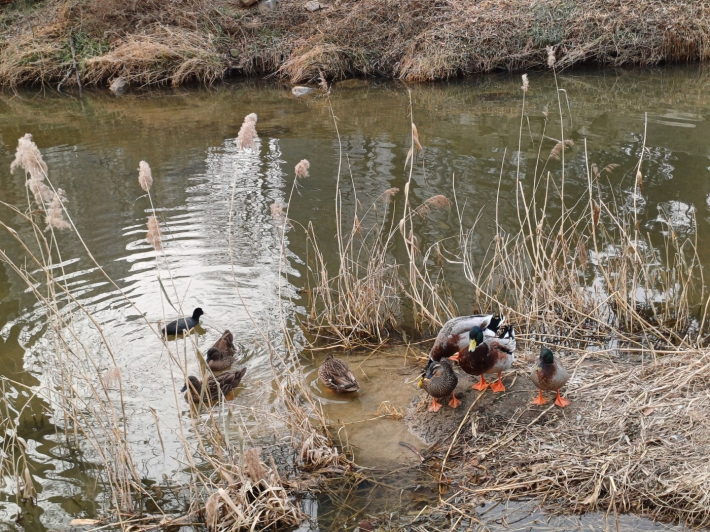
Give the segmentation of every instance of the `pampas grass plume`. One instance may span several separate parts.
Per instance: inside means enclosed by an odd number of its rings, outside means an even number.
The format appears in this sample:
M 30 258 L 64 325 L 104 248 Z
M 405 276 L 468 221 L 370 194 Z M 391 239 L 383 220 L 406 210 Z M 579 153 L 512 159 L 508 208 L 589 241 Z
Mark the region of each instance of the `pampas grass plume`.
M 527 93 L 529 86 L 528 74 L 523 74 L 522 77 L 522 83 L 523 81 L 522 89 L 524 93 Z
M 309 176 L 309 172 L 308 172 L 310 165 L 309 161 L 303 158 L 295 167 L 295 174 L 297 178 L 304 178 Z
M 147 225 L 148 229 L 146 237 L 147 242 L 154 247 L 155 250 L 162 250 L 162 236 L 157 218 L 152 214 L 148 219 Z
M 48 169 L 46 164 L 43 160 L 41 153 L 34 142 L 31 134 L 29 132 L 19 139 L 15 159 L 11 164 L 10 169 L 12 173 L 19 168 L 23 168 L 29 177 L 26 184 L 34 196 L 36 203 L 46 209 L 46 204 L 52 202 L 55 194 L 44 182 Z
M 145 192 L 149 191 L 152 185 L 153 181 L 151 169 L 148 163 L 144 161 L 140 161 L 139 166 L 139 174 L 138 179 L 141 187 Z
M 259 139 L 255 127 L 257 120 L 257 116 L 254 112 L 246 116 L 238 134 L 237 141 L 238 147 L 242 149 L 254 149 L 256 146 L 255 141 Z
M 59 230 L 69 229 L 71 226 L 63 217 L 63 213 L 62 204 L 67 202 L 65 192 L 60 188 L 54 196 L 49 207 L 46 212 L 46 219 L 47 226 L 46 230 L 53 228 Z

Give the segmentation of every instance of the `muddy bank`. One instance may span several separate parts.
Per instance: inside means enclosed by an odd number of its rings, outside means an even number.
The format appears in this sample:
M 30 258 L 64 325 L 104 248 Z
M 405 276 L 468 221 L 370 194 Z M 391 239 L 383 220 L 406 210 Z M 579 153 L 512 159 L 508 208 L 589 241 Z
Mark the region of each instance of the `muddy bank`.
M 543 0 L 527 3 L 503 1 L 369 0 L 323 0 L 308 3 L 303 0 L 265 0 L 247 8 L 238 0 L 178 0 L 174 2 L 119 0 L 90 0 L 79 3 L 60 0 L 37 2 L 17 0 L 0 8 L 0 84 L 8 86 L 44 84 L 67 86 L 79 84 L 105 84 L 120 76 L 133 86 L 195 82 L 209 84 L 229 75 L 273 75 L 292 83 L 314 81 L 320 74 L 336 81 L 355 76 L 382 76 L 414 81 L 434 80 L 489 71 L 547 68 L 547 46 L 555 46 L 556 69 L 583 63 L 616 66 L 705 61 L 708 56 L 710 6 L 690 0 L 629 2 L 600 0 L 581 2 L 566 0 Z

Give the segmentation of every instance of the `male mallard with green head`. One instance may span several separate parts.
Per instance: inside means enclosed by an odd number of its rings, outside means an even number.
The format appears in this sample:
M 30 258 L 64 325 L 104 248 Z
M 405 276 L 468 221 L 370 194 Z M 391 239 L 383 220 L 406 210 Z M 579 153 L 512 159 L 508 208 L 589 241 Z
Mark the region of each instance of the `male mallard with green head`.
M 318 371 L 319 378 L 324 385 L 336 393 L 340 393 L 355 392 L 359 390 L 359 385 L 355 377 L 346 364 L 342 360 L 334 358 L 332 354 L 328 354 Z
M 516 345 L 513 326 L 506 326 L 500 337 L 484 338 L 483 332 L 479 326 L 473 326 L 469 333 L 469 345 L 460 351 L 455 357 L 451 357 L 451 361 L 457 361 L 463 371 L 471 375 L 480 376 L 480 382 L 471 387 L 482 392 L 490 385 L 484 380 L 484 373 L 498 373 L 498 381 L 490 386 L 493 392 L 504 392 L 505 388 L 502 382 L 501 373 L 511 367 L 515 359 L 514 352 Z
M 569 378 L 569 374 L 559 361 L 548 348 L 543 348 L 540 354 L 537 364 L 532 368 L 530 376 L 534 384 L 538 387 L 539 391 L 538 397 L 533 400 L 531 404 L 542 405 L 547 402 L 542 395 L 542 390 L 552 391 L 556 391 L 556 395 L 555 404 L 561 408 L 569 405 L 570 401 L 562 397 L 559 391 L 561 387 L 565 385 Z
M 207 352 L 206 355 L 206 360 L 207 364 L 212 371 L 222 371 L 230 368 L 234 360 L 235 347 L 233 341 L 233 335 L 228 329 L 223 334 Z
M 451 400 L 448 404 L 454 409 L 462 403 L 456 398 L 454 392 L 458 383 L 458 379 L 451 365 L 450 360 L 443 359 L 430 366 L 425 377 L 420 382 L 420 386 L 434 399 L 432 404 L 427 411 L 431 412 L 437 412 L 443 405 L 436 400 L 452 396 Z

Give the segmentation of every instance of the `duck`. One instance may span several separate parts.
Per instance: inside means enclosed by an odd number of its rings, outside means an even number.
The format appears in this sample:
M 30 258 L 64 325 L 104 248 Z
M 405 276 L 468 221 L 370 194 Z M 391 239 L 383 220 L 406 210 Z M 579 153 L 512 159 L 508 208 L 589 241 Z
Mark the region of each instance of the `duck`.
M 206 353 L 206 361 L 209 368 L 213 371 L 222 371 L 230 368 L 234 361 L 235 347 L 233 341 L 233 335 L 229 330 L 225 330 L 222 335 Z
M 198 307 L 193 312 L 192 317 L 188 318 L 180 318 L 170 322 L 161 329 L 163 336 L 171 336 L 184 333 L 189 331 L 198 325 L 199 325 L 199 319 L 204 313 L 202 309 Z
M 318 374 L 321 381 L 327 388 L 337 393 L 357 392 L 360 387 L 354 375 L 345 363 L 341 359 L 334 358 L 332 354 L 328 354 L 323 363 L 318 370 Z
M 505 327 L 502 334 L 498 337 L 491 337 L 485 338 L 482 329 L 475 325 L 469 332 L 469 346 L 462 349 L 450 360 L 457 362 L 463 371 L 471 375 L 480 376 L 480 382 L 471 387 L 476 390 L 483 391 L 489 386 L 484 377 L 485 373 L 498 373 L 498 382 L 489 385 L 494 393 L 506 391 L 501 378 L 501 373 L 511 367 L 515 359 L 514 354 L 516 345 L 514 327 Z
M 469 343 L 469 333 L 472 327 L 479 327 L 483 332 L 484 337 L 493 337 L 497 334 L 498 328 L 505 322 L 505 316 L 494 314 L 481 315 L 483 314 L 456 317 L 446 322 L 439 332 L 429 354 L 429 360 L 421 375 L 424 376 L 432 364 L 439 361 L 443 358 L 448 358 L 455 355 L 462 349 L 468 347 Z
M 231 400 L 234 392 L 246 372 L 247 368 L 244 368 L 228 371 L 216 376 L 212 375 L 207 379 L 207 389 L 203 392 L 203 385 L 199 378 L 193 376 L 189 376 L 185 385 L 181 390 L 184 394 L 186 400 L 190 403 L 199 404 L 201 399 L 208 404 L 212 404 L 218 402 L 220 393 L 224 396 L 225 400 Z
M 569 375 L 567 371 L 549 348 L 543 348 L 540 353 L 538 363 L 531 369 L 530 378 L 539 390 L 539 394 L 531 403 L 537 405 L 542 405 L 547 402 L 543 396 L 542 391 L 556 391 L 556 398 L 554 404 L 562 409 L 572 403 L 560 395 L 560 390 L 566 383 L 569 379 Z
M 426 376 L 420 382 L 420 386 L 434 399 L 427 411 L 437 413 L 443 405 L 436 400 L 452 396 L 451 401 L 447 404 L 454 409 L 462 403 L 455 396 L 454 391 L 458 383 L 458 378 L 455 373 L 449 360 L 445 358 L 435 363 L 428 369 Z

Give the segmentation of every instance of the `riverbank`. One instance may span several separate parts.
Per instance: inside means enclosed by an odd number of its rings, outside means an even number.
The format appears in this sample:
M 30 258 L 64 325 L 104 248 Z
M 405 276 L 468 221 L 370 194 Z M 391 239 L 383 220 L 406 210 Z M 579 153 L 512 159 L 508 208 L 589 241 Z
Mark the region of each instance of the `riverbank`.
M 498 70 L 524 70 L 545 68 L 548 60 L 547 46 L 555 47 L 557 69 L 579 64 L 594 64 L 614 66 L 696 62 L 709 58 L 710 6 L 687 0 L 645 2 L 544 0 L 528 3 L 494 0 L 473 3 L 463 0 L 444 2 L 413 0 L 364 0 L 360 1 L 326 0 L 308 3 L 317 10 L 309 12 L 303 0 L 267 1 L 245 9 L 240 0 L 179 0 L 171 3 L 152 1 L 137 3 L 128 0 L 44 1 L 17 0 L 0 8 L 0 84 L 13 87 L 24 85 L 103 85 L 120 76 L 134 86 L 194 83 L 210 84 L 229 75 L 274 76 L 291 83 L 315 81 L 321 74 L 335 80 L 356 76 L 382 76 L 414 81 L 429 81 Z

